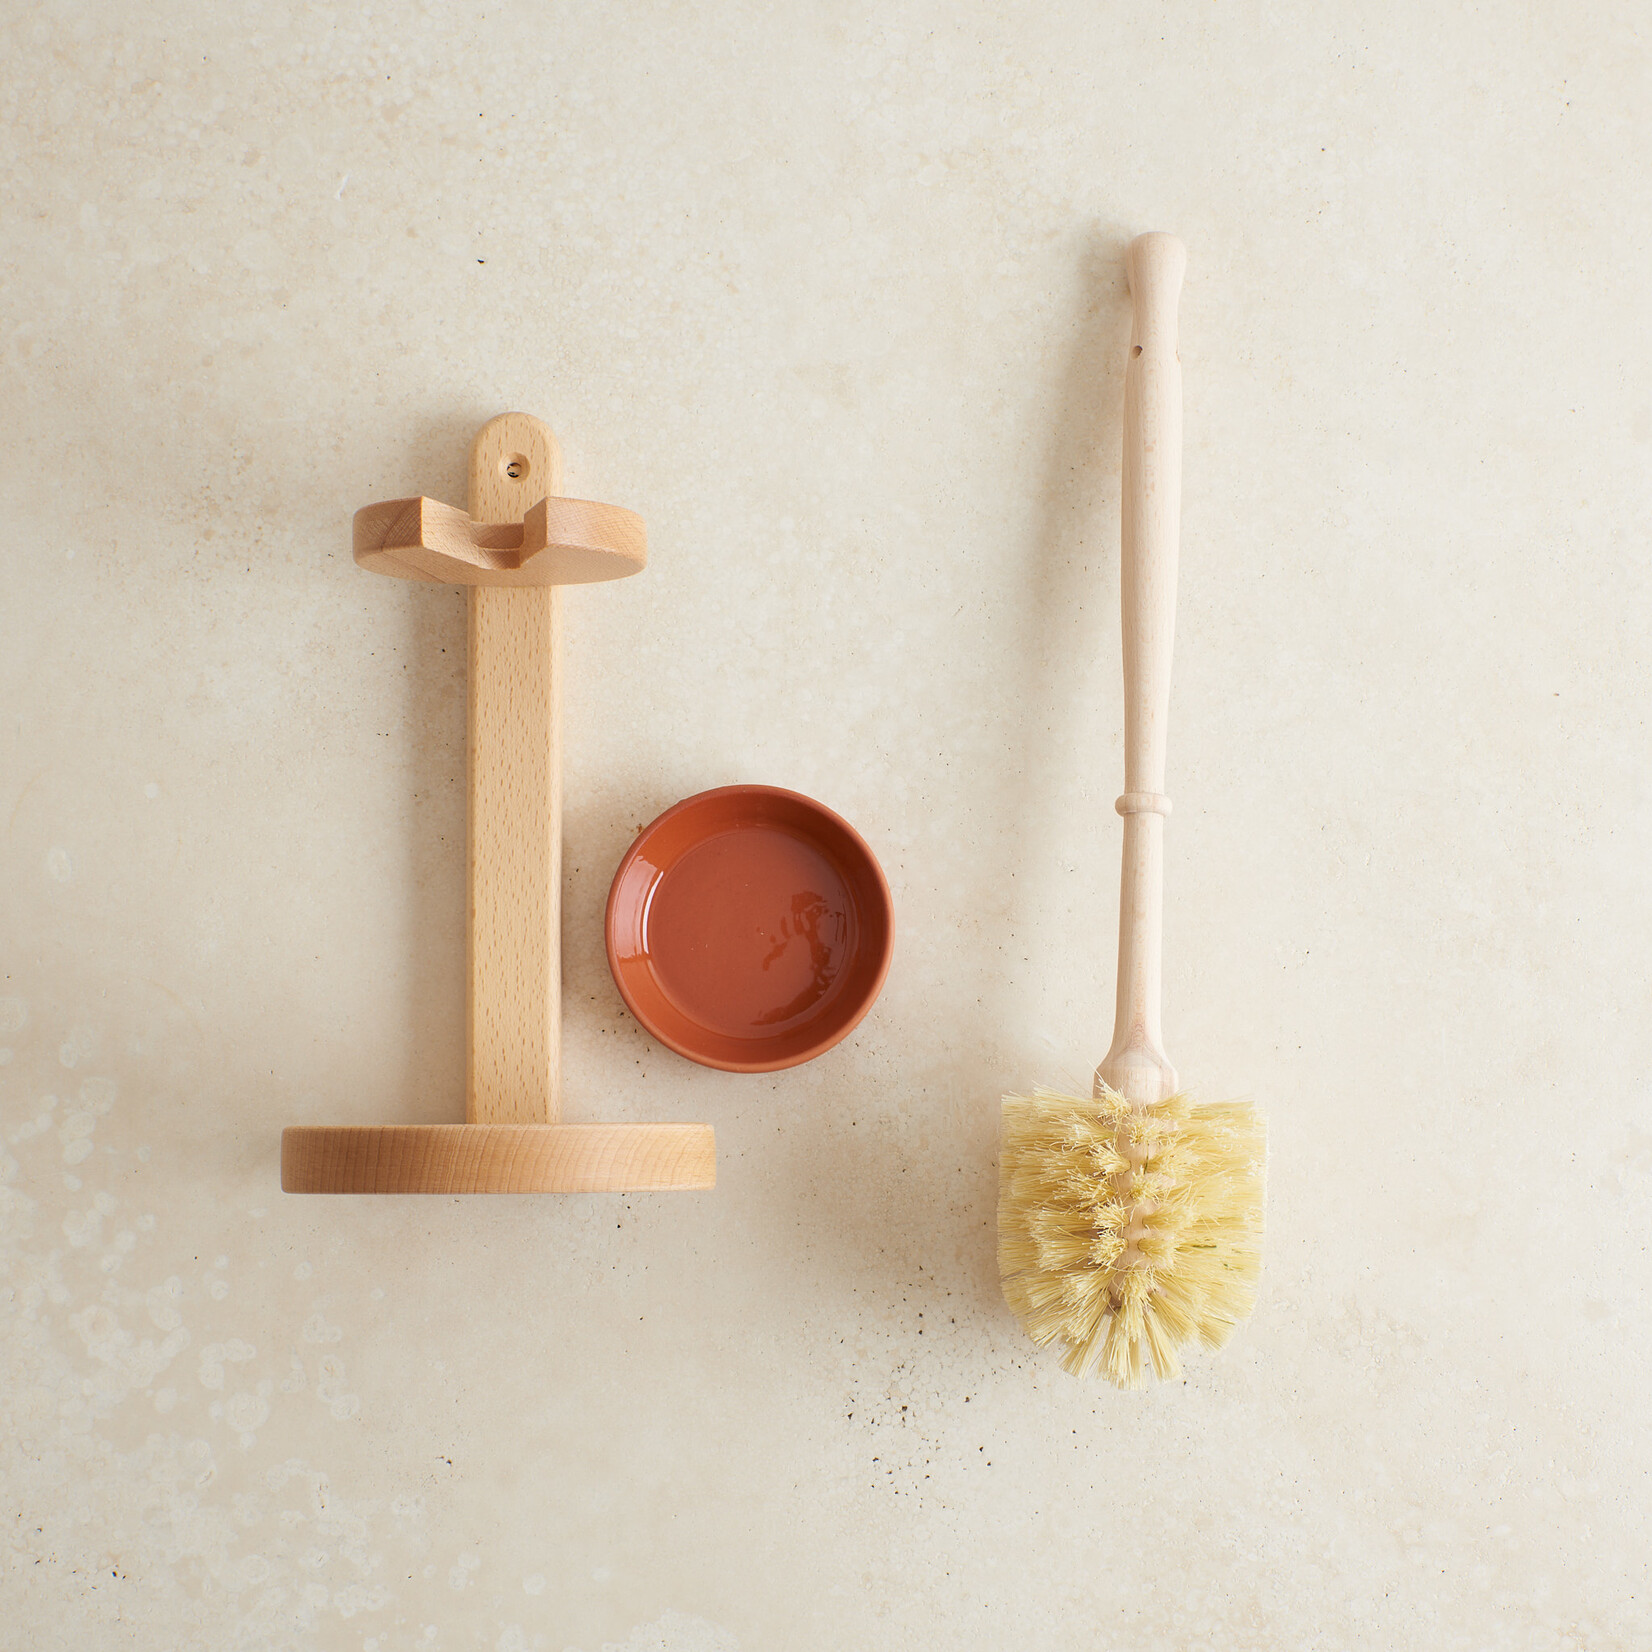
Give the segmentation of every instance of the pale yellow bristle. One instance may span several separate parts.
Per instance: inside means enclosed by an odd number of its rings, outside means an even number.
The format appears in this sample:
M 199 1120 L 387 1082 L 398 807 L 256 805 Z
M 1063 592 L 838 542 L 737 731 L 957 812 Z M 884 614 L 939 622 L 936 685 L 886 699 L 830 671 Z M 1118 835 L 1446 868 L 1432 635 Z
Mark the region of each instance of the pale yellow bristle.
M 1082 1376 L 1097 1369 L 1122 1388 L 1143 1386 L 1149 1368 L 1162 1380 L 1180 1375 L 1179 1349 L 1194 1341 L 1214 1350 L 1253 1308 L 1261 1250 L 1265 1133 L 1261 1118 L 1249 1103 L 1191 1104 L 1184 1094 L 1139 1110 L 1111 1090 L 1089 1099 L 1039 1089 L 1033 1096 L 1004 1098 L 998 1257 L 1005 1297 L 1036 1344 L 1065 1344 L 1064 1368 Z

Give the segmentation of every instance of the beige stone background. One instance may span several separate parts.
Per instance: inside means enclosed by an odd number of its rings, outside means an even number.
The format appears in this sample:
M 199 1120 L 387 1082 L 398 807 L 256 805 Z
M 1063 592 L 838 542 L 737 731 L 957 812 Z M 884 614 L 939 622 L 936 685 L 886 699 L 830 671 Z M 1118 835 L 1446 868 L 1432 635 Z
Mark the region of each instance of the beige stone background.
M 1652 94 L 1647 13 L 1639 4 L 1171 4 L 8 4 L 0 9 L 0 970 L 0 1647 L 751 1652 L 1648 1649 L 1648 1245 L 1652 1176 L 1646 517 L 1652 508 Z M 1186 507 L 1170 776 L 1167 1038 L 1200 1095 L 1255 1095 L 1271 1117 L 1270 1237 L 1261 1306 L 1228 1351 L 1145 1396 L 1074 1382 L 1025 1342 L 997 1294 L 992 1243 L 997 1097 L 1040 1081 L 1083 1083 L 1109 1038 L 1120 778 L 1116 482 L 1128 237 L 1154 227 L 1185 237 Z M 569 491 L 641 510 L 653 537 L 646 575 L 569 600 L 567 983 L 570 1116 L 712 1120 L 721 1179 L 714 1195 L 420 1201 L 283 1197 L 276 1156 L 284 1123 L 449 1120 L 461 1112 L 463 594 L 365 576 L 347 549 L 357 505 L 421 491 L 461 503 L 471 430 L 518 406 L 561 432 Z M 683 794 L 744 779 L 811 792 L 860 825 L 892 878 L 900 938 L 886 993 L 853 1038 L 811 1066 L 763 1079 L 702 1071 L 656 1046 L 622 1011 L 599 946 L 606 883 L 633 830 Z

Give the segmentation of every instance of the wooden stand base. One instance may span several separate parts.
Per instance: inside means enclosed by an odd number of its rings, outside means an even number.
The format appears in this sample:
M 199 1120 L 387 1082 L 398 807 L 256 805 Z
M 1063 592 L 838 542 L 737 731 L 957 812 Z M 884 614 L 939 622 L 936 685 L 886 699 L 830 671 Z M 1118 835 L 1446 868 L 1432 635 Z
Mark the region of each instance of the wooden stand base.
M 282 1134 L 282 1188 L 288 1193 L 445 1194 L 711 1190 L 715 1184 L 715 1147 L 712 1127 L 696 1123 L 577 1123 L 544 1125 L 436 1125 L 432 1126 L 288 1127 Z

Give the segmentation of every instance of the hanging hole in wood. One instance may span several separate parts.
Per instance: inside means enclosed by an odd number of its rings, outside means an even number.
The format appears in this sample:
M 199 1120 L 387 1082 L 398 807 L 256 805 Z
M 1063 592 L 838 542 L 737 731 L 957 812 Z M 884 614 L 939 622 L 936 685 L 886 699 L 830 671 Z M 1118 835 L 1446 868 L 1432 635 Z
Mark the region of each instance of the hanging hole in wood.
M 529 460 L 522 454 L 511 454 L 501 460 L 501 470 L 506 477 L 514 481 L 524 480 L 529 473 L 530 467 Z

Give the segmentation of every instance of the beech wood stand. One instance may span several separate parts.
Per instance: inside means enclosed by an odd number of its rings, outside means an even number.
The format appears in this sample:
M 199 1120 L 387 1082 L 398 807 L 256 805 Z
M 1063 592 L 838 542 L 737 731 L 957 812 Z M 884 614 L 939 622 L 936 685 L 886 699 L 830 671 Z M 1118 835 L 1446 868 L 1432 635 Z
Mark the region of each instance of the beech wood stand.
M 354 519 L 354 554 L 359 565 L 391 576 L 469 585 L 469 883 L 466 1123 L 434 1126 L 294 1126 L 282 1131 L 282 1189 L 297 1193 L 493 1193 L 706 1190 L 716 1183 L 712 1126 L 697 1123 L 611 1124 L 560 1122 L 560 585 L 623 578 L 646 565 L 646 533 L 640 517 L 620 507 L 560 498 L 560 453 L 550 428 L 528 415 L 510 412 L 487 423 L 473 440 L 467 514 L 424 497 L 367 506 Z

